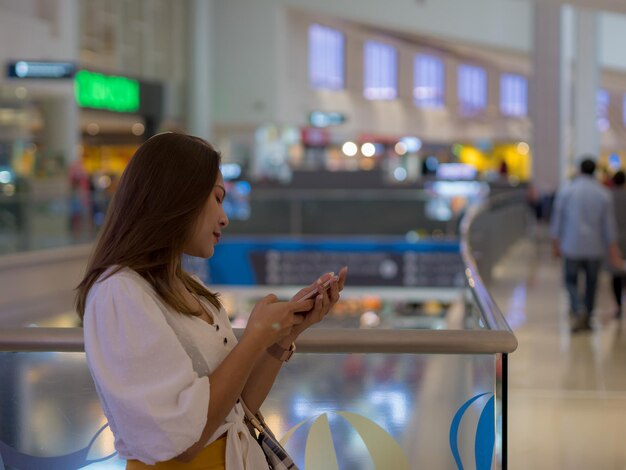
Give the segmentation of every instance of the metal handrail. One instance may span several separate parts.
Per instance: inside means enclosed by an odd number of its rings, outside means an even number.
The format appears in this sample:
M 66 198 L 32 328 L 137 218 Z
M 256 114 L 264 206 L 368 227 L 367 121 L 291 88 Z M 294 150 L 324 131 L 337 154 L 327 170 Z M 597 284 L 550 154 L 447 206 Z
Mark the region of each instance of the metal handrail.
M 376 330 L 337 328 L 314 328 L 306 331 L 299 337 L 296 343 L 298 351 L 314 353 L 402 353 L 425 354 L 491 354 L 511 352 L 516 348 L 517 344 L 514 336 L 506 331 L 470 330 Z M 12 328 L 0 329 L 0 351 L 39 352 L 84 352 L 83 328 L 51 328 L 33 327 L 31 328 Z M 244 329 L 236 328 L 234 333 L 238 338 L 242 336 Z
M 511 352 L 517 348 L 517 342 L 510 328 L 498 306 L 489 293 L 478 271 L 475 259 L 472 253 L 472 248 L 470 240 L 470 232 L 472 224 L 474 223 L 478 216 L 486 212 L 491 208 L 505 204 L 519 199 L 519 195 L 501 194 L 496 196 L 491 197 L 487 200 L 470 206 L 461 221 L 459 230 L 460 234 L 460 250 L 462 258 L 466 268 L 465 273 L 466 279 L 473 295 L 480 308 L 480 312 L 489 329 L 492 330 L 509 332 L 515 340 L 515 346 L 512 351 L 503 351 L 506 352 Z
M 403 330 L 327 328 L 315 328 L 305 331 L 297 341 L 298 350 L 305 352 L 326 353 L 397 353 L 442 354 L 483 354 L 512 353 L 517 347 L 517 340 L 496 304 L 486 288 L 478 272 L 469 241 L 469 230 L 476 217 L 504 198 L 496 197 L 480 205 L 470 207 L 462 220 L 460 228 L 461 240 L 461 255 L 466 267 L 465 275 L 472 294 L 479 307 L 482 318 L 488 329 L 482 330 Z M 24 352 L 29 351 L 74 352 L 84 351 L 83 330 L 79 328 L 49 328 L 33 327 L 0 329 L 0 351 Z M 240 338 L 243 329 L 235 329 L 235 334 Z

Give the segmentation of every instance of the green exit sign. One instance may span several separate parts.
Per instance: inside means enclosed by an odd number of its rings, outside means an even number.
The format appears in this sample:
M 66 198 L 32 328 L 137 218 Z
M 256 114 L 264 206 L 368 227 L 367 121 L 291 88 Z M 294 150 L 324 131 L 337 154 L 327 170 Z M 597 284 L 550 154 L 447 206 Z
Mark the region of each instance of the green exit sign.
M 134 112 L 138 111 L 140 102 L 139 93 L 139 81 L 120 76 L 115 76 L 98 73 L 85 70 L 81 70 L 75 74 L 75 95 L 79 106 L 88 108 L 103 109 L 116 112 Z

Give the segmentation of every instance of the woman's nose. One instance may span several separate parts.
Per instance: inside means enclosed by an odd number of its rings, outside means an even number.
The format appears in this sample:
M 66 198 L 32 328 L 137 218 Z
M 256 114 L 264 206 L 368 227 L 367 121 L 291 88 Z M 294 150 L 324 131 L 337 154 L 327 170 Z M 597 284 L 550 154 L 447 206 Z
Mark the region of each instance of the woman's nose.
M 229 222 L 228 216 L 227 216 L 225 212 L 224 211 L 223 216 L 220 221 L 220 226 L 224 227 L 228 226 Z

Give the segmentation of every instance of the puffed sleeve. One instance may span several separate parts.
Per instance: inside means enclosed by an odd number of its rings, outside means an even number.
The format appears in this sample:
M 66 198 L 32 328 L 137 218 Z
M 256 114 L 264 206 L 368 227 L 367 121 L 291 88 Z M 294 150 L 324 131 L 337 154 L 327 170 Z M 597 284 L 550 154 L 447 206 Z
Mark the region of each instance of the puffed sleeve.
M 94 285 L 88 299 L 84 322 L 85 348 L 88 364 L 114 434 L 123 442 L 123 447 L 135 458 L 149 464 L 170 459 L 182 453 L 198 440 L 206 423 L 210 388 L 208 377 L 200 377 L 194 372 L 190 358 L 165 319 L 163 308 L 137 279 L 118 273 Z

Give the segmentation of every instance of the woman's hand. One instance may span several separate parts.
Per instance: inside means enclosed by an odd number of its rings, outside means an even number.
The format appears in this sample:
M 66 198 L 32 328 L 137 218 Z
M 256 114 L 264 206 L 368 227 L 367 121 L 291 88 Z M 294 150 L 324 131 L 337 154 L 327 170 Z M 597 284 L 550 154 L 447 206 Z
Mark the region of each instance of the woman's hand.
M 340 293 L 344 286 L 348 269 L 347 267 L 343 267 L 339 272 L 337 278 L 332 280 L 329 289 L 324 289 L 320 286 L 329 279 L 334 277 L 334 273 L 327 273 L 323 275 L 314 283 L 300 290 L 292 299 L 298 299 L 312 291 L 317 290 L 318 294 L 313 299 L 314 303 L 310 311 L 305 312 L 303 321 L 293 327 L 291 333 L 280 345 L 286 346 L 295 340 L 299 334 L 314 324 L 320 322 L 328 313 L 340 298 Z
M 299 301 L 279 302 L 275 295 L 270 294 L 257 302 L 251 313 L 241 341 L 248 340 L 254 341 L 259 350 L 263 350 L 275 343 L 291 335 L 294 327 L 304 322 L 305 316 L 300 312 L 306 312 L 314 310 L 314 300 Z

